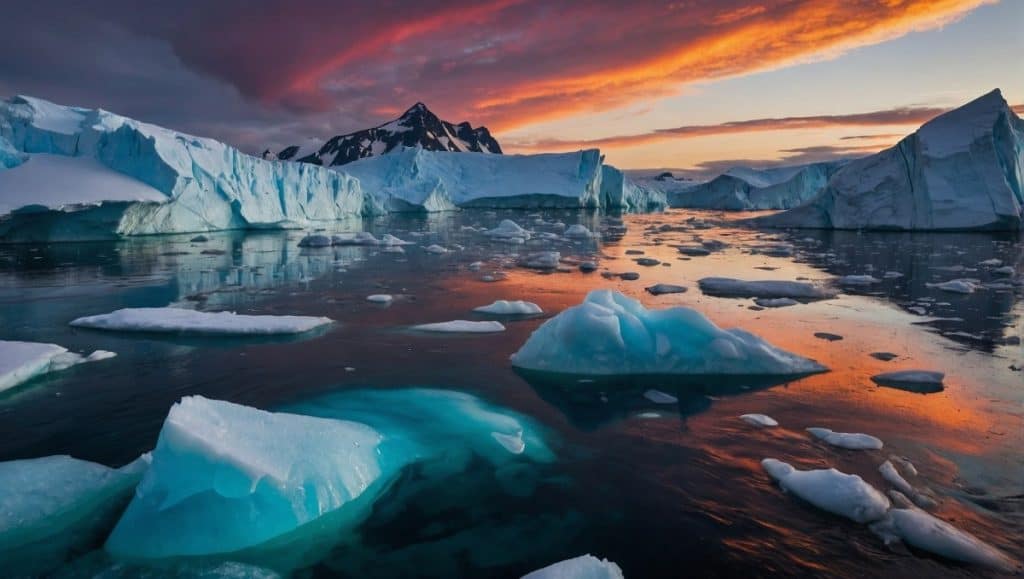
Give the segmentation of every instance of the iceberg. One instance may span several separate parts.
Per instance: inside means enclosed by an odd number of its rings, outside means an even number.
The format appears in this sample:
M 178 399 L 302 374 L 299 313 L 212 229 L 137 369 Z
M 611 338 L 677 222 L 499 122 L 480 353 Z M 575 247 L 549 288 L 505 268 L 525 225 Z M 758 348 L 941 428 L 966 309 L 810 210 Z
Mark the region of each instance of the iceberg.
M 649 374 L 722 375 L 799 375 L 827 370 L 812 360 L 784 351 L 741 329 L 723 330 L 695 310 L 679 307 L 649 311 L 638 301 L 611 290 L 596 290 L 589 293 L 583 303 L 563 311 L 540 326 L 511 358 L 513 366 L 522 369 L 574 374 L 605 375 Z
M 113 526 L 120 511 L 128 502 L 148 463 L 148 457 L 144 457 L 120 469 L 116 469 L 66 456 L 51 456 L 41 458 L 0 462 L 0 537 L 0 559 L 3 563 L 3 574 L 13 576 L 42 576 L 73 556 L 96 546 Z
M 116 558 L 134 561 L 186 556 L 216 556 L 266 566 L 282 572 L 314 562 L 370 515 L 376 500 L 396 483 L 404 469 L 418 465 L 413 486 L 426 480 L 444 483 L 480 458 L 500 473 L 513 470 L 501 468 L 517 461 L 550 462 L 554 457 L 532 421 L 463 393 L 419 388 L 390 390 L 353 390 L 320 397 L 272 412 L 196 396 L 184 398 L 169 411 L 152 454 L 152 464 L 105 546 Z M 401 501 L 401 491 L 388 497 Z
M 86 357 L 69 351 L 65 348 L 56 344 L 0 340 L 0 391 L 10 389 L 36 377 L 50 372 L 62 370 L 81 363 L 106 359 L 116 356 L 111 352 L 98 350 Z
M 849 163 L 836 172 L 817 196 L 801 206 L 779 214 L 756 219 L 752 222 L 759 226 L 810 228 L 915 230 L 1019 230 L 1024 223 L 1024 123 L 1012 110 L 997 89 L 933 119 L 889 149 Z
M 304 333 L 334 323 L 331 319 L 323 317 L 263 315 L 244 315 L 231 312 L 204 312 L 168 307 L 156 308 L 125 308 L 110 313 L 78 318 L 70 322 L 70 326 L 103 330 L 122 331 L 175 333 L 207 335 L 272 335 Z
M 574 558 L 561 561 L 524 575 L 521 579 L 625 579 L 622 570 L 616 563 L 587 554 Z
M 5 209 L 35 208 L 32 214 L 0 223 L 0 240 L 75 239 L 88 232 L 97 237 L 251 228 L 292 227 L 354 215 L 379 213 L 382 209 L 369 196 L 365 198 L 357 180 L 348 175 L 312 165 L 267 161 L 248 155 L 215 140 L 195 137 L 123 117 L 103 110 L 60 106 L 40 99 L 20 95 L 0 102 L 0 138 L 11 148 L 27 156 L 27 160 L 0 171 L 0 189 Z M 43 208 L 58 209 L 70 206 L 77 209 L 43 217 L 37 215 Z M 59 185 L 86 176 L 86 186 L 58 189 Z M 11 183 L 36 183 L 46 195 L 37 199 L 39 187 L 15 188 Z M 96 228 L 87 232 L 73 226 L 85 220 Z M 69 237 L 61 237 L 61 228 L 74 228 Z M 80 207 L 84 202 L 101 206 L 84 209 Z M 38 171 L 46 171 L 41 181 Z
M 799 206 L 813 198 L 824 188 L 829 179 L 843 164 L 836 162 L 828 162 L 764 170 L 757 170 L 737 167 L 707 182 L 698 184 L 672 181 L 644 182 L 644 185 L 663 189 L 670 206 L 676 208 L 685 208 L 741 211 L 750 210 L 790 209 Z
M 859 523 L 866 523 L 878 520 L 884 517 L 890 506 L 890 502 L 885 496 L 859 476 L 846 474 L 835 469 L 799 470 L 788 464 L 776 459 L 769 458 L 762 461 L 762 466 L 772 479 L 776 480 L 782 489 L 825 511 L 845 517 Z

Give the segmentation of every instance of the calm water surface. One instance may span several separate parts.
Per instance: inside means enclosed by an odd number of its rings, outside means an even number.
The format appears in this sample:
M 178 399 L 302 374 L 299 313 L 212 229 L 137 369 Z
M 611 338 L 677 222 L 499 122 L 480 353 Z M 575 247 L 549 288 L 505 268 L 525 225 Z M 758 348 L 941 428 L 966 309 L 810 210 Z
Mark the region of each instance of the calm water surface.
M 363 247 L 301 249 L 299 232 L 213 234 L 207 243 L 191 243 L 188 236 L 140 238 L 119 242 L 0 247 L 0 326 L 3 338 L 58 343 L 74 351 L 113 350 L 119 357 L 40 378 L 0 397 L 0 461 L 64 453 L 116 467 L 151 449 L 170 405 L 192 393 L 271 410 L 337 390 L 418 385 L 467 391 L 532 417 L 545 426 L 559 461 L 536 469 L 528 486 L 511 493 L 498 487 L 483 466 L 468 471 L 455 486 L 414 492 L 391 509 L 386 495 L 352 542 L 295 572 L 301 576 L 510 577 L 586 551 L 617 561 L 629 577 L 732 576 L 992 576 L 991 572 L 958 566 L 902 548 L 888 548 L 865 527 L 815 510 L 780 492 L 760 469 L 760 459 L 773 456 L 803 468 L 835 467 L 887 489 L 876 468 L 892 453 L 910 458 L 921 474 L 913 483 L 931 488 L 941 501 L 933 513 L 1023 559 L 1024 552 L 1024 374 L 1022 289 L 979 263 L 996 258 L 1024 273 L 1024 246 L 1016 236 L 823 232 L 760 232 L 737 228 L 719 213 L 682 212 L 624 217 L 629 232 L 581 242 L 531 240 L 525 246 L 491 242 L 465 226 L 492 227 L 505 216 L 542 232 L 555 220 L 600 230 L 610 219 L 592 214 L 469 211 L 425 217 L 395 216 L 375 221 L 339 223 L 331 231 L 368 230 L 417 242 L 402 255 Z M 515 373 L 508 360 L 536 327 L 595 288 L 614 288 L 655 307 L 690 305 L 725 327 L 741 326 L 782 347 L 823 362 L 831 372 L 781 384 L 706 380 L 688 383 L 659 380 L 652 385 L 679 397 L 678 405 L 656 405 L 642 397 L 651 380 L 555 381 Z M 328 316 L 340 322 L 324 334 L 289 340 L 192 339 L 74 330 L 66 324 L 76 317 L 127 308 L 171 303 L 213 311 Z M 752 310 L 752 300 L 705 297 L 695 281 L 709 275 L 754 279 L 829 280 L 846 274 L 873 274 L 881 283 L 847 288 L 837 299 L 780 309 Z M 545 316 L 508 321 L 505 333 L 481 336 L 423 335 L 404 330 L 408 325 L 456 319 L 486 319 L 469 311 L 497 299 L 526 299 L 542 306 Z M 597 260 L 604 271 L 640 273 L 636 282 L 571 271 L 546 274 L 514 267 L 515 255 L 541 249 L 558 249 L 564 257 Z M 878 372 L 912 368 L 945 371 L 945 391 L 926 395 L 876 386 L 869 378 Z M 812 441 L 803 429 L 812 426 L 873 434 L 886 442 L 883 451 L 844 451 Z M 708 256 L 685 258 L 673 246 L 697 240 L 721 240 L 729 246 Z M 971 277 L 991 285 L 971 295 L 947 293 L 927 284 Z M 771 414 L 783 427 L 756 431 L 736 418 L 749 412 Z M 68 568 L 70 576 L 110 564 L 99 551 Z M 660 282 L 689 286 L 685 294 L 651 296 L 642 288 Z M 364 301 L 371 293 L 391 293 L 397 298 L 386 308 Z M 640 266 L 628 250 L 659 259 L 660 266 Z M 433 242 L 457 249 L 441 256 L 421 250 Z M 764 246 L 791 246 L 793 255 L 768 256 Z M 886 363 L 868 355 L 883 350 L 899 356 Z M 842 335 L 840 342 L 818 339 L 816 331 Z M 481 281 L 499 271 L 501 281 Z M 480 272 L 467 266 L 483 260 Z

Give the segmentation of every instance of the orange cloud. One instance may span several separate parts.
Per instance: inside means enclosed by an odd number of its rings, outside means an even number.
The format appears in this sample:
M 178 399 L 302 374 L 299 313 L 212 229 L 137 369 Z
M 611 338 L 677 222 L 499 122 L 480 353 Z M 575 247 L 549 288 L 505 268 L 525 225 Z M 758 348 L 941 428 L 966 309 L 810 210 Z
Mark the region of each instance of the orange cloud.
M 559 150 L 604 147 L 610 148 L 631 146 L 669 140 L 684 139 L 731 134 L 788 130 L 800 130 L 833 127 L 860 127 L 900 125 L 917 126 L 949 110 L 945 108 L 925 107 L 905 107 L 864 113 L 839 115 L 796 116 L 790 117 L 753 119 L 706 125 L 688 125 L 651 131 L 646 133 L 613 136 L 589 140 L 566 140 L 548 139 L 530 142 L 506 143 L 507 148 L 514 150 Z M 894 135 L 862 135 L 850 138 L 886 138 Z

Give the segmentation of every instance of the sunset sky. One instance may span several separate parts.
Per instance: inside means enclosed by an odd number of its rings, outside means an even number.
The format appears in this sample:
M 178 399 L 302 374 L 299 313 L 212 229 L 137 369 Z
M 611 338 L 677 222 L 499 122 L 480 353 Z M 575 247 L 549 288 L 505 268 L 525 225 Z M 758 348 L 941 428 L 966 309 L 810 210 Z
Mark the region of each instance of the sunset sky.
M 999 87 L 1010 104 L 1024 103 L 1024 2 L 1013 0 L 717 0 L 572 2 L 553 0 L 447 1 L 380 0 L 375 2 L 207 0 L 147 3 L 125 0 L 36 0 L 4 8 L 4 34 L 0 36 L 0 95 L 29 94 L 63 103 L 102 108 L 184 131 L 225 140 L 253 153 L 380 124 L 421 100 L 444 119 L 487 125 L 508 152 L 562 151 L 598 145 L 618 167 L 715 168 L 728 165 L 808 161 L 868 153 L 889 145 L 935 114 Z

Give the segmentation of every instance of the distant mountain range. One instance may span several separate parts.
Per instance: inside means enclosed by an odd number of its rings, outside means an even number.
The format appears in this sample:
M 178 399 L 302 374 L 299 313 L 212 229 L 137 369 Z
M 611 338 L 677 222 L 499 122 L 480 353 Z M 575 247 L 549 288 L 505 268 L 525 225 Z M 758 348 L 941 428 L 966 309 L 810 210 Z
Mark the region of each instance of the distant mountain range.
M 316 143 L 288 146 L 275 154 L 268 149 L 261 155 L 266 159 L 289 160 L 325 166 L 340 166 L 363 158 L 381 155 L 402 147 L 417 147 L 432 151 L 475 152 L 502 154 L 501 147 L 485 126 L 474 128 L 468 121 L 456 124 L 441 119 L 427 108 L 423 103 L 418 102 L 402 114 L 399 118 L 379 126 L 333 137 L 318 147 Z

